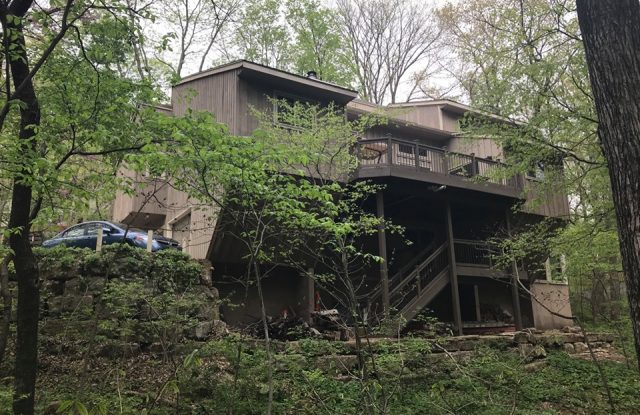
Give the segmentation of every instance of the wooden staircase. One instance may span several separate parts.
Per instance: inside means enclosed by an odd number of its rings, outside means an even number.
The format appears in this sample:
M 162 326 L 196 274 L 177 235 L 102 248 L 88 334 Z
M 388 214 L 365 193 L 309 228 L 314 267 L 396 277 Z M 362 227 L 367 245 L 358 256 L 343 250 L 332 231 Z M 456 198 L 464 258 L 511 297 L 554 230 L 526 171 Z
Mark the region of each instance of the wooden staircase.
M 450 265 L 448 243 L 444 241 L 442 245 L 435 247 L 431 245 L 417 255 L 415 259 L 407 264 L 389 279 L 389 304 L 393 314 L 402 315 L 408 322 L 417 316 L 450 282 Z M 490 270 L 492 267 L 487 242 L 478 241 L 454 240 L 457 264 L 477 267 L 477 271 L 482 270 Z M 377 287 L 370 295 L 368 301 L 370 306 L 377 302 L 381 301 L 382 295 L 381 288 Z
M 389 279 L 389 299 L 390 307 L 398 314 L 403 316 L 408 321 L 412 319 L 430 302 L 446 287 L 449 282 L 449 258 L 446 242 L 435 249 L 430 247 L 417 256 L 417 259 L 406 265 Z M 380 300 L 382 293 L 379 287 L 369 297 L 370 304 Z

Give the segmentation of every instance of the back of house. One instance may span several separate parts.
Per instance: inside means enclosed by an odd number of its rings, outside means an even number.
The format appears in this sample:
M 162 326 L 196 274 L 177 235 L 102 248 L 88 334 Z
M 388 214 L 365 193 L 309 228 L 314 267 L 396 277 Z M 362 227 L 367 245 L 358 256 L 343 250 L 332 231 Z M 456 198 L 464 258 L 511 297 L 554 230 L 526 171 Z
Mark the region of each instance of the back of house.
M 570 213 L 566 194 L 541 193 L 536 187 L 538 172 L 504 177 L 503 149 L 490 138 L 470 138 L 460 134 L 460 121 L 470 115 L 497 123 L 511 122 L 450 100 L 425 100 L 382 107 L 358 99 L 355 91 L 311 77 L 293 74 L 245 61 L 237 61 L 187 77 L 172 88 L 171 105 L 158 109 L 170 115 L 181 116 L 189 110 L 210 112 L 235 135 L 248 136 L 259 126 L 254 112 L 273 113 L 273 123 L 280 123 L 278 102 L 304 102 L 322 105 L 332 104 L 344 109 L 348 119 L 355 120 L 364 115 L 383 113 L 387 122 L 367 129 L 357 144 L 358 167 L 353 178 L 385 185 L 364 207 L 404 228 L 404 238 L 380 230 L 367 246 L 368 251 L 383 258 L 380 266 L 366 272 L 367 307 L 374 313 L 397 313 L 410 321 L 428 309 L 431 315 L 443 321 L 451 322 L 459 334 L 519 329 L 524 327 L 557 328 L 572 322 L 557 315 L 571 316 L 566 283 L 556 281 L 549 260 L 544 256 L 506 267 L 495 265 L 488 239 L 506 237 L 522 227 L 551 217 L 561 221 Z M 113 219 L 140 228 L 157 230 L 181 242 L 185 251 L 194 258 L 212 261 L 214 283 L 228 303 L 242 306 L 223 306 L 223 317 L 231 324 L 249 323 L 260 315 L 258 298 L 253 287 L 246 293 L 236 279 L 244 272 L 242 252 L 232 238 L 226 237 L 220 226 L 225 213 L 217 207 L 203 204 L 174 188 L 168 179 L 145 177 L 123 170 L 135 184 L 134 196 L 118 192 L 113 211 Z M 283 311 L 309 319 L 314 311 L 337 307 L 329 295 L 310 278 L 301 276 L 293 269 L 281 267 L 263 283 L 267 314 L 279 316 Z

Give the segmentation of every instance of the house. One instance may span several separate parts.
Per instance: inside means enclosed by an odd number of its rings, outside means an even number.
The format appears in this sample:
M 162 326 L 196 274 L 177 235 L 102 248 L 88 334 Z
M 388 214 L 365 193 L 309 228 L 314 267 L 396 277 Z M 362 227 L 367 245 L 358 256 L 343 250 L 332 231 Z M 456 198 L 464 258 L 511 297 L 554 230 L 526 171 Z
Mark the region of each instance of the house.
M 499 122 L 508 122 L 500 117 L 478 112 L 465 105 L 447 100 L 427 100 L 393 105 L 389 122 L 369 129 L 358 143 L 359 166 L 355 174 L 355 180 L 366 179 L 386 185 L 371 204 L 377 213 L 404 227 L 411 246 L 405 246 L 381 229 L 372 250 L 385 260 L 368 276 L 378 284 L 371 284 L 370 300 L 385 310 L 394 309 L 410 321 L 427 306 L 438 319 L 454 323 L 457 333 L 470 333 L 487 328 L 499 330 L 528 327 L 551 328 L 567 325 L 572 321 L 557 316 L 571 314 L 566 284 L 550 281 L 549 273 L 535 271 L 544 268 L 544 258 L 537 259 L 537 266 L 498 269 L 492 265 L 486 241 L 500 228 L 505 234 L 524 223 L 534 223 L 545 217 L 562 218 L 569 214 L 567 194 L 548 194 L 543 204 L 529 204 L 535 178 L 520 176 L 501 178 L 490 173 L 501 166 L 502 149 L 489 138 L 470 140 L 459 136 L 459 120 L 469 112 Z M 258 125 L 249 108 L 278 111 L 270 98 L 298 99 L 344 106 L 349 119 L 380 110 L 378 106 L 358 99 L 355 91 L 306 76 L 300 76 L 246 61 L 237 61 L 189 76 L 173 86 L 171 105 L 157 110 L 179 116 L 191 108 L 198 111 L 209 111 L 235 135 L 249 135 Z M 159 230 L 182 242 L 185 251 L 195 258 L 210 260 L 214 268 L 213 279 L 222 296 L 241 307 L 222 307 L 225 318 L 231 323 L 247 322 L 260 316 L 256 295 L 250 291 L 247 298 L 232 278 L 243 271 L 242 260 L 232 245 L 217 233 L 217 222 L 223 213 L 210 206 L 203 206 L 161 180 L 147 180 L 125 171 L 135 184 L 134 196 L 119 193 L 114 204 L 113 219 L 141 228 Z M 284 270 L 265 281 L 264 290 L 267 314 L 278 315 L 283 310 L 308 317 L 321 293 L 311 279 L 301 277 L 292 270 Z M 512 206 L 521 203 L 525 206 L 518 214 L 513 213 Z

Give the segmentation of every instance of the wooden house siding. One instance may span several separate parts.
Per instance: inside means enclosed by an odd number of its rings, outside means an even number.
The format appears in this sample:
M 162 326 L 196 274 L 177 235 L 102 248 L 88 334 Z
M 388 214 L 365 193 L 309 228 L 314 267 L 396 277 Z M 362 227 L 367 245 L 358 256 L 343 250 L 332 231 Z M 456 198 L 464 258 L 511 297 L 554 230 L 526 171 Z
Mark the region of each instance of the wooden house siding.
M 448 148 L 449 151 L 458 152 L 468 154 L 474 154 L 478 157 L 484 158 L 503 159 L 502 150 L 500 146 L 494 141 L 490 139 L 478 138 L 474 138 L 454 137 L 449 141 Z
M 404 129 L 392 124 L 390 125 L 381 125 L 373 127 L 365 131 L 362 138 L 365 139 L 374 139 L 395 138 L 399 139 L 438 147 L 442 145 L 442 140 L 433 138 L 423 135 L 419 136 L 413 133 L 408 132 Z
M 390 111 L 393 116 L 400 119 L 413 123 L 432 128 L 443 129 L 442 127 L 440 109 L 437 107 L 427 106 L 429 107 L 421 106 L 408 107 L 404 106 L 402 107 L 392 107 Z
M 236 124 L 238 109 L 238 76 L 239 70 L 231 70 L 231 71 L 220 73 L 214 76 L 199 78 L 174 86 L 172 93 L 172 102 L 173 114 L 177 116 L 184 115 L 189 108 L 199 111 L 206 111 L 211 112 L 215 116 L 217 120 L 227 125 L 233 134 L 238 130 Z
M 527 200 L 523 207 L 523 211 L 534 214 L 551 217 L 568 218 L 570 211 L 569 203 L 567 195 L 559 192 L 547 191 L 542 195 L 540 195 L 541 190 L 535 189 L 535 181 L 531 179 L 525 179 L 525 192 Z

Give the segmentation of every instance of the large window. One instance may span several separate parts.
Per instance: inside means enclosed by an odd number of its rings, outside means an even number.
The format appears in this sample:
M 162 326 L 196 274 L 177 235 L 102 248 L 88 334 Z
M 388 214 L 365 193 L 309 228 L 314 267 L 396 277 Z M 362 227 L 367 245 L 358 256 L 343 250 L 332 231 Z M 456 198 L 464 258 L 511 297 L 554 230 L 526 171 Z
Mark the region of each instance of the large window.
M 321 104 L 319 102 L 309 99 L 277 91 L 274 94 L 274 122 L 279 125 L 289 128 L 294 128 L 301 129 L 309 126 L 312 121 L 310 118 L 312 114 L 304 110 L 312 106 Z

